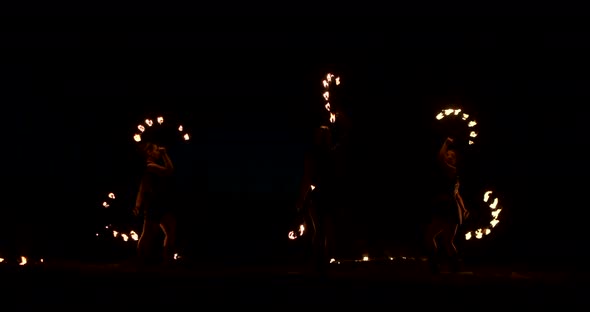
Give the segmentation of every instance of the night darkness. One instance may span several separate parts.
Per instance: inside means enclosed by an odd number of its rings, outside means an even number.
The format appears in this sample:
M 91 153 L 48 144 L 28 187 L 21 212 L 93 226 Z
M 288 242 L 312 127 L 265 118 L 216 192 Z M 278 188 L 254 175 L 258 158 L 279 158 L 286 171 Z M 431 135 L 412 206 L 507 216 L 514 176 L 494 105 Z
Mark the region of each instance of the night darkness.
M 77 247 L 87 252 L 102 221 L 100 204 L 108 192 L 120 193 L 119 220 L 137 222 L 129 214 L 139 178 L 133 133 L 145 116 L 163 115 L 166 121 L 182 124 L 192 136 L 190 142 L 176 141 L 169 148 L 178 170 L 176 177 L 184 247 L 193 254 L 215 254 L 221 260 L 231 257 L 279 257 L 285 250 L 287 229 L 290 224 L 302 168 L 302 160 L 321 101 L 321 79 L 327 71 L 342 76 L 343 98 L 352 113 L 354 150 L 352 172 L 357 193 L 352 195 L 356 216 L 350 225 L 352 236 L 371 250 L 413 251 L 419 224 L 422 190 L 430 155 L 444 139 L 436 130 L 435 114 L 454 104 L 473 114 L 480 125 L 478 141 L 469 153 L 469 169 L 464 173 L 474 197 L 486 186 L 495 188 L 506 208 L 494 233 L 482 244 L 514 256 L 582 254 L 586 209 L 588 131 L 587 126 L 589 33 L 581 31 L 505 30 L 381 30 L 377 32 L 350 31 L 326 32 L 273 32 L 127 31 L 1 32 L 5 55 L 0 61 L 1 95 L 4 139 L 2 212 L 31 226 L 31 240 L 45 250 L 70 256 Z

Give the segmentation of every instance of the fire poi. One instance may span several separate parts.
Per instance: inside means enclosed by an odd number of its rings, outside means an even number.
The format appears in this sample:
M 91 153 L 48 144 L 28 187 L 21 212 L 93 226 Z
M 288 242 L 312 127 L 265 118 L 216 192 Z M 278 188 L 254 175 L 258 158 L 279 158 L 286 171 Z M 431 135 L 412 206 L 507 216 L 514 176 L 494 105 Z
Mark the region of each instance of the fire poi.
M 106 230 L 107 234 L 115 238 L 120 239 L 126 242 L 131 240 L 132 241 L 136 241 L 139 239 L 139 235 L 133 230 L 129 231 L 123 231 L 120 229 L 118 229 L 111 224 L 109 224 L 104 226 L 104 230 Z M 102 203 L 102 207 L 105 209 L 110 209 L 114 203 L 116 199 L 116 195 L 112 192 L 108 193 L 107 197 Z M 96 236 L 99 237 L 101 236 L 101 233 L 96 232 Z

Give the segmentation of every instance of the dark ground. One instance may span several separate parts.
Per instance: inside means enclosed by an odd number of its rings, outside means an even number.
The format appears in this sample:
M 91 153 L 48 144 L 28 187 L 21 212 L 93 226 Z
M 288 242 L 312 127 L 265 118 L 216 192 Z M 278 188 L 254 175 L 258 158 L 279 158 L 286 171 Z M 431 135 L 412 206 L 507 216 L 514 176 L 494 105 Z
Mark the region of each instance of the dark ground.
M 168 307 L 172 308 L 197 309 L 205 307 L 237 307 L 241 304 L 254 305 L 266 305 L 280 309 L 292 307 L 353 308 L 394 308 L 416 309 L 437 307 L 476 310 L 489 307 L 496 309 L 523 307 L 545 307 L 550 304 L 563 308 L 588 306 L 585 297 L 588 291 L 588 272 L 574 271 L 515 271 L 509 267 L 466 267 L 463 273 L 444 273 L 434 277 L 426 272 L 423 261 L 394 261 L 387 262 L 356 262 L 334 265 L 326 278 L 315 277 L 296 266 L 223 266 L 182 264 L 173 268 L 137 268 L 129 265 L 113 264 L 84 264 L 77 262 L 62 262 L 16 267 L 1 266 L 3 303 L 24 309 L 55 306 L 72 308 L 97 307 L 115 309 Z

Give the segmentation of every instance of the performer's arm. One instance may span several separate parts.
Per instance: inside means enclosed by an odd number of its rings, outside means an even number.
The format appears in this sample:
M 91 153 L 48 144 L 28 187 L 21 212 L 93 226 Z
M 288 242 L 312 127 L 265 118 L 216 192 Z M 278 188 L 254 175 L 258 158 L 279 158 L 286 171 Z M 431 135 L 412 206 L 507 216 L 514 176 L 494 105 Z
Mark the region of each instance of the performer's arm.
M 311 189 L 313 179 L 312 179 L 314 171 L 314 163 L 312 158 L 309 154 L 305 156 L 303 172 L 299 193 L 296 204 L 297 209 L 300 210 L 304 205 L 306 199 Z

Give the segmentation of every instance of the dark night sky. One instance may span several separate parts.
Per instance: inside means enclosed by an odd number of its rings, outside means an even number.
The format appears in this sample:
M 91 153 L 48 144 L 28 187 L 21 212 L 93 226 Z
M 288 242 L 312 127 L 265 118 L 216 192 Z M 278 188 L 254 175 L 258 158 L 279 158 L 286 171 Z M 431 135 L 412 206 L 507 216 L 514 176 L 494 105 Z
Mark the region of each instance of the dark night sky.
M 588 33 L 583 31 L 501 30 L 480 29 L 427 31 L 382 29 L 378 32 L 272 32 L 132 31 L 2 32 L 0 38 L 7 54 L 0 61 L 5 140 L 5 177 L 10 183 L 5 197 L 22 196 L 21 205 L 63 221 L 65 217 L 87 220 L 100 196 L 114 185 L 125 193 L 135 186 L 131 135 L 137 122 L 151 112 L 162 111 L 173 118 L 179 118 L 193 135 L 189 146 L 176 146 L 178 165 L 186 169 L 182 178 L 186 198 L 208 218 L 232 215 L 239 221 L 217 221 L 216 225 L 256 222 L 276 223 L 276 218 L 285 218 L 296 190 L 313 107 L 321 104 L 321 76 L 330 69 L 339 71 L 352 106 L 358 145 L 357 171 L 361 196 L 372 196 L 368 202 L 385 210 L 377 214 L 394 219 L 412 206 L 412 197 L 419 194 L 421 152 L 429 151 L 434 114 L 453 102 L 476 114 L 481 125 L 476 162 L 480 182 L 495 185 L 510 204 L 511 234 L 520 239 L 564 240 L 580 233 L 586 203 L 582 198 L 588 183 L 586 108 L 588 101 Z M 222 212 L 208 212 L 217 193 L 228 193 L 241 198 L 281 198 L 284 208 L 224 207 Z

